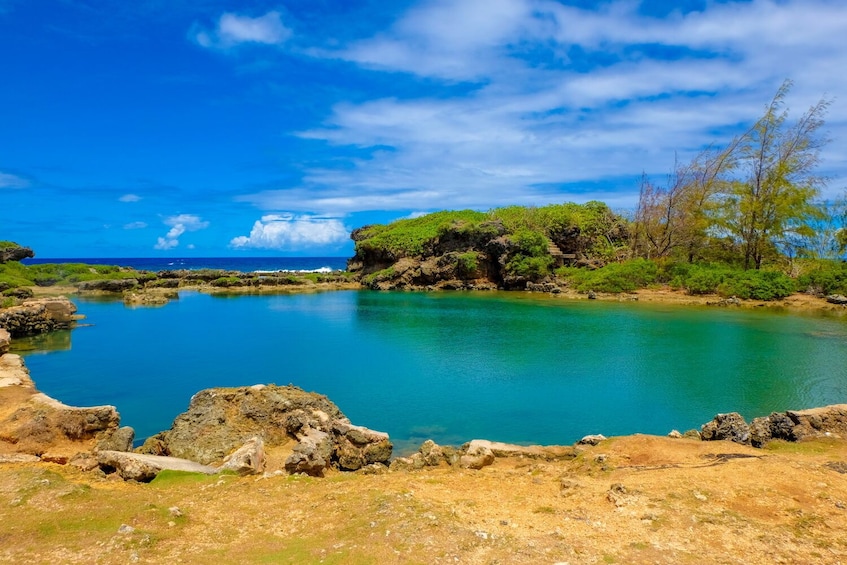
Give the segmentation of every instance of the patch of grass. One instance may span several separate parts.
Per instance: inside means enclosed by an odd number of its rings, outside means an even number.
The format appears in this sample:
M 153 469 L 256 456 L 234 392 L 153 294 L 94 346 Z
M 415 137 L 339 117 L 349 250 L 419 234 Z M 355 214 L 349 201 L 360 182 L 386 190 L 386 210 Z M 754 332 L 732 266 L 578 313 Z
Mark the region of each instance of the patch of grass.
M 556 510 L 551 506 L 541 506 L 534 509 L 532 513 L 539 514 L 551 514 L 551 515 L 556 513 Z
M 163 470 L 149 483 L 150 485 L 163 488 L 167 488 L 178 485 L 209 483 L 216 482 L 221 479 L 219 475 L 208 475 L 201 473 L 183 471 L 167 470 Z

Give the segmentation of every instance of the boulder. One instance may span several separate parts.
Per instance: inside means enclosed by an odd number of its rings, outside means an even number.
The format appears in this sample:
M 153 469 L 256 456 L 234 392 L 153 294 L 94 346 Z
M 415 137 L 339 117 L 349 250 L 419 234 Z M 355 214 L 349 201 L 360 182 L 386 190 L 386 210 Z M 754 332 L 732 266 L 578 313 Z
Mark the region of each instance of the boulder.
M 839 294 L 831 295 L 826 297 L 827 302 L 838 305 L 847 305 L 847 297 Z
M 264 443 L 260 437 L 256 436 L 247 441 L 244 445 L 225 458 L 223 464 L 219 469 L 236 472 L 241 475 L 260 474 L 264 471 L 265 463 Z
M 578 445 L 589 445 L 596 446 L 601 442 L 607 439 L 604 435 L 600 434 L 586 435 L 577 442 Z
M 323 395 L 306 392 L 294 386 L 256 385 L 250 387 L 207 389 L 196 394 L 191 400 L 188 411 L 177 417 L 171 428 L 148 439 L 138 451 L 149 454 L 180 457 L 206 464 L 219 463 L 227 455 L 256 436 L 268 447 L 280 446 L 294 440 L 298 442 L 284 464 L 288 472 L 322 476 L 325 470 L 333 466 L 343 470 L 353 471 L 374 464 L 386 464 L 391 457 L 392 445 L 387 434 L 351 424 L 336 406 Z
M 365 466 L 375 463 L 387 463 L 390 459 L 393 447 L 386 433 L 374 431 L 360 426 L 355 426 L 344 420 L 339 420 L 334 423 L 332 430 L 335 437 L 335 459 L 342 470 L 357 470 Z
M 344 418 L 339 409 L 323 395 L 306 392 L 295 386 L 257 385 L 250 387 L 205 389 L 192 397 L 187 411 L 177 416 L 170 429 L 150 437 L 138 451 L 145 453 L 180 457 L 206 464 L 219 463 L 227 455 L 255 436 L 261 437 L 266 447 L 284 445 L 299 435 L 308 435 L 303 431 L 309 429 L 329 431 L 330 420 Z
M 750 428 L 744 419 L 740 414 L 734 412 L 726 414 L 719 414 L 710 422 L 702 426 L 701 431 L 701 437 L 703 441 L 725 440 L 729 440 L 740 444 L 751 445 L 751 435 Z
M 170 470 L 210 474 L 214 474 L 219 471 L 212 467 L 199 464 L 195 462 L 178 458 L 157 456 L 143 454 L 112 451 L 99 451 L 97 455 L 97 461 L 100 468 L 107 473 L 117 472 L 123 479 L 141 482 L 148 482 L 155 478 L 161 470 Z
M 96 450 L 128 452 L 132 451 L 135 434 L 133 427 L 126 426 L 118 428 L 114 433 L 103 438 L 97 443 Z
M 486 440 L 473 440 L 462 447 L 464 453 L 459 459 L 459 467 L 478 470 L 486 466 L 493 464 L 495 459 L 495 455 L 487 444 Z
M 287 472 L 292 474 L 303 473 L 313 476 L 323 476 L 324 472 L 330 467 L 334 448 L 329 434 L 323 431 L 309 428 L 300 434 L 298 443 L 291 454 L 286 460 L 284 465 Z

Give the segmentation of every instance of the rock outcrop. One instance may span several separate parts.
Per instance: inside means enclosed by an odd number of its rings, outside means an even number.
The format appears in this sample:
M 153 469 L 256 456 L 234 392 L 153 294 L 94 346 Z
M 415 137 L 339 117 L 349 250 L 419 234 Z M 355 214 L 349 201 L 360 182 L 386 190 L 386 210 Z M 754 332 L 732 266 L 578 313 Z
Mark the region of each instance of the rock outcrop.
M 6 246 L 0 247 L 0 264 L 12 261 L 20 261 L 26 258 L 30 258 L 34 257 L 34 253 L 32 249 L 28 247 L 13 245 L 15 246 Z
M 13 338 L 34 335 L 60 329 L 71 329 L 79 317 L 75 315 L 76 307 L 71 301 L 64 297 L 53 297 L 27 300 L 20 305 L 0 310 L 0 327 L 6 330 Z
M 335 404 L 322 395 L 306 392 L 295 386 L 256 385 L 249 387 L 207 389 L 196 394 L 190 402 L 188 411 L 178 416 L 170 429 L 148 439 L 140 449 L 143 453 L 184 458 L 206 464 L 220 463 L 224 457 L 255 437 L 261 439 L 265 447 L 271 448 L 287 444 L 293 440 L 297 443 L 285 463 L 285 469 L 292 473 L 304 473 L 318 476 L 331 466 L 344 470 L 354 470 L 376 463 L 388 463 L 393 448 L 387 434 L 352 425 Z
M 703 440 L 729 440 L 738 443 L 762 448 L 768 441 L 777 439 L 794 442 L 814 438 L 834 436 L 847 437 L 847 404 L 842 404 L 797 411 L 775 412 L 766 417 L 755 418 L 749 425 L 738 413 L 720 414 L 701 428 L 701 436 Z
M 61 463 L 80 452 L 91 452 L 102 446 L 130 450 L 134 433 L 131 428 L 119 428 L 119 415 L 114 406 L 76 407 L 68 406 L 37 391 L 20 356 L 8 353 L 0 356 L 0 451 L 28 454 Z
M 0 328 L 0 356 L 1 356 L 8 352 L 11 340 L 11 336 L 7 330 Z

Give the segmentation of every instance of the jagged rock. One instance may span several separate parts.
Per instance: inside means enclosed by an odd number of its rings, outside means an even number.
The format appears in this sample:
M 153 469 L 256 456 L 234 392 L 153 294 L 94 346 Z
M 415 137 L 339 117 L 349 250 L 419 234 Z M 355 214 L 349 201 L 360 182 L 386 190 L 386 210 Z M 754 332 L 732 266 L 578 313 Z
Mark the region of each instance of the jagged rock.
M 459 458 L 459 464 L 462 468 L 466 468 L 478 470 L 486 466 L 493 464 L 495 459 L 495 455 L 487 444 L 486 440 L 473 440 L 463 447 L 464 454 Z
M 688 430 L 682 434 L 682 437 L 692 439 L 701 440 L 702 438 L 700 431 L 693 429 L 692 430 Z
M 30 258 L 34 257 L 34 253 L 32 249 L 28 247 L 16 246 L 4 247 L 0 248 L 0 264 L 12 261 L 20 261 L 26 258 Z
M 354 426 L 345 420 L 334 422 L 332 429 L 335 439 L 335 459 L 342 470 L 356 470 L 364 466 L 375 463 L 385 463 L 390 459 L 393 447 L 387 434 L 375 431 L 359 426 Z
M 11 336 L 7 330 L 0 328 L 0 356 L 1 356 L 8 352 L 11 340 Z
M 847 305 L 847 297 L 839 294 L 831 295 L 826 297 L 827 302 L 834 304 L 841 305 Z
M 265 463 L 264 443 L 261 438 L 257 436 L 252 438 L 241 447 L 224 459 L 224 462 L 220 469 L 232 471 L 241 475 L 260 474 L 264 471 Z
M 250 387 L 205 389 L 194 395 L 186 412 L 177 416 L 170 429 L 148 439 L 139 452 L 180 457 L 208 464 L 217 462 L 255 436 L 261 437 L 266 447 L 278 446 L 289 442 L 307 429 L 330 431 L 331 421 L 345 418 L 340 410 L 323 395 L 306 392 L 294 386 L 257 385 Z
M 125 279 L 114 279 L 96 280 L 84 281 L 77 284 L 77 289 L 82 292 L 97 291 L 118 293 L 133 289 L 139 285 L 138 280 L 134 278 L 127 278 Z
M 54 298 L 42 298 L 25 301 L 23 304 L 0 310 L 0 328 L 6 329 L 13 338 L 34 335 L 58 329 L 70 329 L 78 318 L 75 316 L 76 306 L 65 297 L 56 297 Z
M 125 480 L 133 480 L 141 482 L 150 482 L 161 470 L 171 470 L 210 474 L 214 474 L 219 471 L 215 468 L 179 458 L 113 451 L 99 451 L 97 455 L 98 464 L 105 473 L 116 472 Z
M 438 466 L 441 462 L 446 460 L 443 448 L 430 439 L 423 442 L 419 449 L 419 453 L 422 457 L 423 461 L 426 466 Z
M 324 472 L 330 467 L 334 448 L 329 434 L 323 431 L 309 428 L 299 436 L 299 442 L 294 448 L 293 452 L 286 460 L 284 465 L 287 472 L 292 474 L 303 473 L 313 476 L 323 476 Z
M 133 427 L 126 426 L 118 428 L 115 432 L 100 440 L 95 448 L 98 450 L 127 452 L 132 451 L 135 434 Z
M 798 411 L 775 412 L 768 416 L 754 419 L 750 426 L 751 444 L 755 447 L 763 447 L 769 440 L 776 439 L 794 442 L 809 438 L 836 435 L 842 436 L 847 434 L 847 405 L 832 405 L 829 406 Z
M 704 441 L 725 440 L 729 440 L 739 444 L 750 445 L 751 441 L 751 437 L 750 428 L 744 419 L 740 414 L 735 412 L 726 414 L 719 414 L 710 422 L 703 425 L 701 429 L 701 437 Z
M 607 439 L 604 435 L 600 434 L 586 435 L 577 442 L 578 445 L 589 445 L 596 446 L 601 442 Z
M 676 439 L 682 438 L 683 436 L 679 431 L 674 429 L 670 433 L 669 431 L 668 437 Z
M 419 453 L 415 453 L 409 457 L 398 457 L 392 460 L 389 467 L 390 471 L 394 472 L 398 472 L 418 470 L 427 466 L 423 456 Z

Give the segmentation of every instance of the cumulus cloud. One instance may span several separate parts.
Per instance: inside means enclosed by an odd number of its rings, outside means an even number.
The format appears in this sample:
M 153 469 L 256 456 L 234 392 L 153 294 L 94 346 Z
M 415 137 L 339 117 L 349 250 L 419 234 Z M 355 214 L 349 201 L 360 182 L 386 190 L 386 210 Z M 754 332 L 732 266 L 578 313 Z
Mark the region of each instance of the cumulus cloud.
M 0 172 L 0 189 L 5 188 L 16 189 L 29 187 L 30 183 L 27 179 L 16 175 Z
M 123 226 L 123 229 L 128 230 L 143 229 L 149 226 L 147 223 L 140 221 L 128 223 Z
M 242 44 L 249 43 L 271 45 L 278 45 L 284 43 L 291 35 L 291 30 L 283 24 L 280 13 L 276 11 L 270 11 L 264 15 L 254 18 L 233 13 L 225 13 L 221 15 L 214 29 L 208 30 L 195 25 L 190 34 L 194 41 L 203 47 L 209 48 L 226 49 Z
M 235 248 L 278 249 L 285 249 L 292 250 L 311 247 L 334 245 L 345 242 L 349 237 L 349 231 L 339 219 L 318 217 L 306 215 L 296 216 L 292 214 L 273 214 L 264 216 L 255 222 L 249 236 L 239 236 L 231 240 L 230 245 Z
M 202 220 L 199 216 L 191 214 L 180 214 L 178 215 L 170 216 L 163 219 L 163 223 L 171 228 L 164 237 L 158 237 L 154 248 L 160 250 L 167 250 L 175 248 L 179 245 L 179 239 L 184 233 L 196 231 L 204 229 L 209 226 L 209 222 Z
M 121 196 L 118 200 L 121 202 L 130 203 L 138 202 L 142 199 L 141 197 L 135 194 L 126 194 Z

